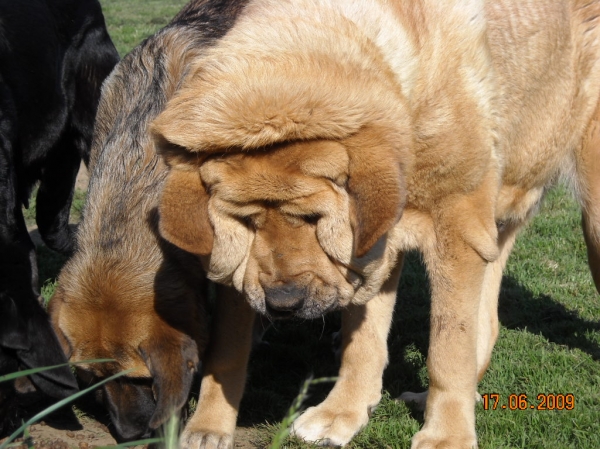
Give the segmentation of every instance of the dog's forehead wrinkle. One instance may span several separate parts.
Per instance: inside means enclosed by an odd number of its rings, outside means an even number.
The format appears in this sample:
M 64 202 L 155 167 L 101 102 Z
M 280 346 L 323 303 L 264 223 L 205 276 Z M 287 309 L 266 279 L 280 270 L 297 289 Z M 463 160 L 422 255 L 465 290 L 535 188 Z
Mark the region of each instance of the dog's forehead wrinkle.
M 260 178 L 252 176 L 248 177 L 243 177 L 238 179 L 232 178 L 230 182 L 225 181 L 215 185 L 211 191 L 211 199 L 217 197 L 233 204 L 247 203 L 262 204 L 267 207 L 277 207 L 278 205 L 308 198 L 330 189 L 327 181 L 311 178 L 286 178 L 282 176 L 273 177 L 261 175 Z

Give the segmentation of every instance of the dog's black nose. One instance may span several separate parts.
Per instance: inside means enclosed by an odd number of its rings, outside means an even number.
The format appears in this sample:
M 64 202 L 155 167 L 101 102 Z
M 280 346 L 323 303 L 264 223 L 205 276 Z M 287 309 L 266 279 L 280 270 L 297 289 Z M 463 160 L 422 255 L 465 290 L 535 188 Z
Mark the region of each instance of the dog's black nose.
M 267 288 L 265 290 L 265 299 L 267 311 L 272 317 L 279 318 L 283 318 L 291 316 L 293 313 L 301 308 L 304 302 L 306 294 L 305 288 L 300 288 L 294 285 L 282 285 L 282 286 Z

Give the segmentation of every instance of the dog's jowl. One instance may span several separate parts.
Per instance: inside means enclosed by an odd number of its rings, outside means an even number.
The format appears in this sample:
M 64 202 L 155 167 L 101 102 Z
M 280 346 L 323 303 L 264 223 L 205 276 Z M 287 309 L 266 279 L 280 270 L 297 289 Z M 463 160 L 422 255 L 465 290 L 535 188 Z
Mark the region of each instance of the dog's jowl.
M 332 310 L 343 309 L 343 352 L 339 381 L 323 403 L 306 411 L 294 424 L 294 434 L 306 440 L 344 446 L 367 423 L 370 409 L 381 399 L 382 373 L 388 358 L 386 343 L 404 251 L 418 248 L 427 266 L 432 293 L 430 345 L 428 355 L 429 387 L 424 426 L 412 439 L 413 448 L 468 448 L 477 446 L 474 409 L 477 383 L 486 370 L 498 332 L 497 300 L 503 268 L 518 232 L 536 210 L 547 188 L 561 176 L 571 181 L 582 205 L 590 266 L 596 285 L 600 287 L 600 141 L 598 135 L 600 80 L 600 3 L 580 0 L 402 1 L 364 0 L 250 0 L 230 31 L 195 58 L 191 68 L 152 125 L 155 141 L 170 168 L 160 204 L 160 231 L 168 241 L 199 256 L 210 279 L 241 291 L 254 310 L 273 317 L 290 316 L 313 318 Z M 239 350 L 225 384 L 203 384 L 198 411 L 188 424 L 182 441 L 186 448 L 224 439 L 225 428 L 233 429 L 237 404 L 227 392 L 243 389 L 243 376 L 234 375 L 245 355 Z M 228 407 L 230 424 L 212 419 L 208 410 Z M 226 341 L 211 357 L 232 358 Z

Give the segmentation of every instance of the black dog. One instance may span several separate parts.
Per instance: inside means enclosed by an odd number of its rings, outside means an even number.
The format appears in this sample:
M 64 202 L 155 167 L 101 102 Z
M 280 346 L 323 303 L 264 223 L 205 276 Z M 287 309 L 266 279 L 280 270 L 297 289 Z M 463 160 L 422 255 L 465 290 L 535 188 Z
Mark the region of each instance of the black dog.
M 22 212 L 23 205 L 27 206 L 33 187 L 39 181 L 36 205 L 36 220 L 42 239 L 52 249 L 69 255 L 73 248 L 73 237 L 68 225 L 69 212 L 77 173 L 82 159 L 88 163 L 94 121 L 102 83 L 118 61 L 118 54 L 107 32 L 98 0 L 0 0 L 0 375 L 24 367 L 44 366 L 67 362 L 44 311 L 38 302 L 39 292 L 35 249 L 27 230 Z M 30 376 L 31 380 L 38 389 L 53 397 L 64 397 L 78 389 L 73 376 L 68 367 Z M 0 383 L 0 402 L 6 394 L 6 386 Z

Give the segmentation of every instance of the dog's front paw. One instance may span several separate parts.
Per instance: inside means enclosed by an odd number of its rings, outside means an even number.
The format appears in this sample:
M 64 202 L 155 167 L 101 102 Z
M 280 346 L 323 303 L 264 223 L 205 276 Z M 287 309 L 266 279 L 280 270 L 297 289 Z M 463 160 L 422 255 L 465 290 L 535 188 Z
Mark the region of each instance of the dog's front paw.
M 425 430 L 421 430 L 412 439 L 411 449 L 477 449 L 477 442 L 475 436 L 467 435 L 463 436 L 453 435 L 442 437 L 434 432 L 429 432 Z
M 227 434 L 221 434 L 205 430 L 185 429 L 180 438 L 180 449 L 233 449 L 233 435 Z
M 319 406 L 309 408 L 292 424 L 292 434 L 306 441 L 323 446 L 344 446 L 367 424 L 369 417 L 366 409 L 361 413 L 354 411 L 334 410 Z

